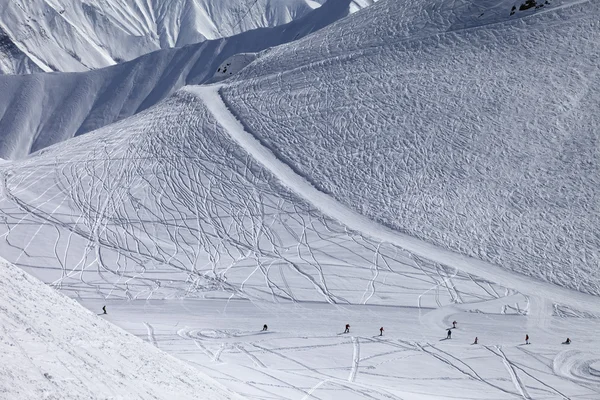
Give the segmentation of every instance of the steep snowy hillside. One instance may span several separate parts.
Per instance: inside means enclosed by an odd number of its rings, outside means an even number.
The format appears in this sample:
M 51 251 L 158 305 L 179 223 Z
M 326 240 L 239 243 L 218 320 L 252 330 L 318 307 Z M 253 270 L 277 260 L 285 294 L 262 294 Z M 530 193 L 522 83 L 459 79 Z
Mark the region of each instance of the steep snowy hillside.
M 82 71 L 99 68 L 130 60 L 155 50 L 176 47 L 229 36 L 257 28 L 278 26 L 303 16 L 321 4 L 324 0 L 216 0 L 154 0 L 150 1 L 130 0 L 107 1 L 93 0 L 13 0 L 0 3 L 0 73 L 19 74 L 42 71 Z
M 246 398 L 345 398 L 349 399 L 450 398 L 458 390 L 468 399 L 517 398 L 521 392 L 532 398 L 592 398 L 600 392 L 593 368 L 600 356 L 588 350 L 599 342 L 588 334 L 597 330 L 599 298 L 536 281 L 502 268 L 463 257 L 394 232 L 367 219 L 311 186 L 252 136 L 228 110 L 215 87 L 190 87 L 156 106 L 113 125 L 51 147 L 24 160 L 0 165 L 2 188 L 2 253 L 23 267 L 95 311 L 108 304 L 107 318 L 157 347 L 187 361 Z M 453 320 L 461 321 L 452 341 L 437 343 Z M 541 345 L 523 350 L 518 346 L 526 332 Z M 568 350 L 560 342 L 569 335 L 576 341 Z M 340 333 L 345 323 L 351 323 L 351 336 Z M 386 328 L 384 338 L 374 337 L 382 325 Z M 481 339 L 481 346 L 470 346 L 475 335 Z M 270 331 L 258 331 L 267 322 Z
M 197 370 L 116 327 L 34 278 L 4 260 L 0 260 L 0 351 L 3 357 L 0 366 L 0 399 L 36 400 L 41 399 L 98 399 L 102 398 L 145 399 L 233 399 L 237 397 Z
M 107 303 L 110 321 L 200 369 L 245 398 L 320 399 L 592 399 L 600 397 L 598 338 L 600 300 L 597 267 L 598 172 L 596 142 L 599 39 L 597 3 L 565 0 L 546 3 L 476 0 L 384 1 L 341 20 L 323 11 L 331 2 L 287 26 L 244 33 L 244 44 L 257 34 L 286 44 L 263 51 L 230 41 L 205 43 L 197 60 L 214 51 L 210 67 L 191 68 L 180 81 L 204 83 L 166 95 L 180 85 L 162 86 L 164 101 L 131 106 L 128 99 L 120 102 L 131 116 L 46 148 L 20 160 L 0 163 L 0 250 L 6 258 L 94 310 Z M 45 92 L 43 88 L 10 103 L 13 110 L 39 110 L 21 105 Z M 122 87 L 153 79 L 140 67 L 134 77 L 122 77 Z M 52 109 L 57 118 L 80 105 L 76 102 Z M 353 6 L 349 1 L 339 7 L 341 17 Z M 176 77 L 167 63 L 160 75 Z M 36 118 L 13 118 L 11 123 L 26 123 Z M 173 65 L 187 65 L 187 56 Z
M 265 53 L 222 89 L 225 101 L 246 127 L 293 169 L 345 205 L 382 224 L 442 246 L 552 283 L 600 295 L 600 237 L 596 228 L 600 224 L 598 127 L 600 34 L 597 16 L 600 12 L 598 1 L 554 1 L 542 8 L 511 11 L 512 1 L 486 2 L 490 10 L 474 7 L 482 2 L 383 1 L 325 30 Z
M 175 49 L 157 51 L 132 61 L 112 67 L 85 73 L 55 74 L 39 74 L 19 76 L 0 76 L 0 89 L 3 94 L 0 98 L 0 157 L 8 159 L 22 158 L 28 154 L 77 135 L 85 133 L 134 114 L 155 104 L 186 84 L 200 84 L 211 78 L 218 69 L 225 78 L 233 73 L 219 68 L 230 56 L 240 53 L 257 52 L 273 46 L 300 38 L 348 15 L 353 9 L 354 2 L 350 0 L 340 0 L 331 2 L 305 16 L 288 24 L 269 29 L 258 29 L 230 37 Z

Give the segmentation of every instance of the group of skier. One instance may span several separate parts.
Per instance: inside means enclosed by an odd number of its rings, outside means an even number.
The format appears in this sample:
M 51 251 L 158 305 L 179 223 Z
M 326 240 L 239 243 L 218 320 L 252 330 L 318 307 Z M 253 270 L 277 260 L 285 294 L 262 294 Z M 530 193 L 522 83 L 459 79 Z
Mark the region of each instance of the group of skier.
M 345 325 L 345 329 L 343 333 L 349 333 L 350 331 L 350 326 L 351 325 L 347 324 Z M 383 336 L 384 328 L 382 327 L 380 327 L 379 332 L 380 330 L 380 335 L 378 336 Z
M 447 328 L 447 334 L 446 339 L 451 339 L 452 335 L 452 329 L 456 329 L 457 321 L 452 321 L 452 328 Z M 343 333 L 350 333 L 350 324 L 346 324 L 345 329 Z M 525 344 L 530 344 L 529 337 L 528 333 L 525 336 Z M 571 339 L 567 338 L 562 344 L 571 344 Z M 268 331 L 268 325 L 264 323 L 262 331 Z M 101 314 L 107 314 L 106 305 L 102 307 L 103 313 Z M 379 336 L 383 336 L 384 328 L 380 327 L 380 332 Z M 475 337 L 473 344 L 478 344 L 478 337 Z
M 452 328 L 445 329 L 447 330 L 447 334 L 446 339 L 451 339 L 452 333 L 452 329 L 455 329 L 456 327 L 457 322 L 453 321 L 452 325 L 453 324 Z M 530 344 L 530 339 L 528 334 L 526 334 L 525 337 L 525 344 Z M 567 337 L 566 341 L 562 342 L 562 344 L 571 344 L 571 339 Z M 478 337 L 475 337 L 473 344 L 475 345 L 478 344 Z
M 452 337 L 452 329 L 456 329 L 457 321 L 453 321 L 452 324 L 452 328 L 450 328 L 446 329 L 447 333 L 446 339 L 451 339 Z M 350 325 L 346 323 L 344 333 L 349 333 Z M 530 344 L 529 336 L 527 333 L 525 336 L 525 344 Z M 571 339 L 567 337 L 566 341 L 562 342 L 562 344 L 571 344 Z M 383 336 L 384 329 L 382 326 L 380 329 L 380 335 L 378 336 Z M 473 344 L 476 345 L 478 344 L 478 337 L 475 337 Z

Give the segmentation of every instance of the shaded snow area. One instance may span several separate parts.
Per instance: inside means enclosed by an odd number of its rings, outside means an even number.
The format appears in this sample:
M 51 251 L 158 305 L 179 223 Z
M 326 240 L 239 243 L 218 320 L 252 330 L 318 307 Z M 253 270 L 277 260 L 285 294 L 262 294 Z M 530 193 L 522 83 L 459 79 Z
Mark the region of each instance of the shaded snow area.
M 49 285 L 45 287 L 9 265 L 0 267 L 0 350 L 10 361 L 0 363 L 0 399 L 27 398 L 218 398 L 230 392 L 251 400 L 406 399 L 600 399 L 600 278 L 598 272 L 598 147 L 596 143 L 600 5 L 590 1 L 383 0 L 353 14 L 371 1 L 330 1 L 290 23 L 177 49 L 164 50 L 106 69 L 82 73 L 0 77 L 0 157 L 14 159 L 0 162 L 0 255 Z M 91 310 L 92 314 L 53 291 L 60 291 Z M 145 344 L 107 323 L 104 319 L 144 340 Z
M 171 48 L 230 36 L 254 29 L 282 25 L 305 15 L 321 4 L 324 0 L 152 0 L 148 1 L 134 0 L 11 0 L 0 3 L 0 73 L 17 74 L 45 71 L 76 72 L 99 68 L 130 60 L 158 49 Z M 368 1 L 357 1 L 359 5 Z
M 0 260 L 0 351 L 2 355 L 0 366 L 0 399 L 165 399 L 233 399 L 237 397 L 193 367 L 155 348 L 151 345 L 103 320 L 105 316 L 98 316 L 14 266 Z
M 0 157 L 10 159 L 21 158 L 33 152 L 75 136 L 86 133 L 135 114 L 159 102 L 186 84 L 201 84 L 212 78 L 215 73 L 218 77 L 230 58 L 242 53 L 255 53 L 280 44 L 299 39 L 346 16 L 352 11 L 354 3 L 350 0 L 339 0 L 320 7 L 303 17 L 281 26 L 249 31 L 228 38 L 213 40 L 181 48 L 161 50 L 115 66 L 85 73 L 55 74 L 38 74 L 18 76 L 0 75 Z
M 386 1 L 375 5 L 303 40 L 271 50 L 241 72 L 237 82 L 223 89 L 226 103 L 251 131 L 292 168 L 345 205 L 380 223 L 436 244 L 550 282 L 589 293 L 600 294 L 599 254 L 600 242 L 598 143 L 598 60 L 600 56 L 599 2 L 553 2 L 553 8 L 523 10 L 520 20 L 509 14 L 511 2 L 502 2 L 488 12 L 469 6 L 470 2 Z M 498 23 L 479 26 L 485 18 Z

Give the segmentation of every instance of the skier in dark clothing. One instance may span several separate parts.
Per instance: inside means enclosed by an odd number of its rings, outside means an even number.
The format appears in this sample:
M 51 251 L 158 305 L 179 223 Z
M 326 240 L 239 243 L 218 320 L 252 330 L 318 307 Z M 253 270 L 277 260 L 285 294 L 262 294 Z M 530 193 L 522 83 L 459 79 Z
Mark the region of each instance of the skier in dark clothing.
M 451 329 L 447 329 L 447 338 L 445 339 L 451 339 L 451 335 L 452 333 Z
M 262 331 L 267 331 L 268 329 L 268 328 L 267 324 L 264 324 L 263 327 Z
M 570 338 L 567 338 L 565 342 L 562 343 L 564 344 L 571 344 L 571 342 Z
M 102 308 L 103 312 L 103 314 L 107 314 L 106 308 L 105 304 Z
M 453 321 L 452 324 L 453 324 L 453 328 L 456 328 L 457 321 Z
M 350 326 L 351 325 L 347 324 L 345 325 L 345 329 L 344 333 L 349 333 L 349 330 Z
M 380 329 L 380 335 L 378 336 L 382 336 L 383 334 L 384 329 L 382 326 Z
M 478 337 L 475 337 L 474 343 L 472 344 L 478 344 Z
M 529 337 L 527 333 L 525 339 L 525 344 L 530 344 L 529 339 Z

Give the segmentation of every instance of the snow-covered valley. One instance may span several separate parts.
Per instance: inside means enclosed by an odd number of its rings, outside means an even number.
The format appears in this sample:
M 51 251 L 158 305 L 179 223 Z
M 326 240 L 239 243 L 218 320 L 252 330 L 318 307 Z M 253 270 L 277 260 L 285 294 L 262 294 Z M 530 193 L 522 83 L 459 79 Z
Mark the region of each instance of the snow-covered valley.
M 176 49 L 162 50 L 110 68 L 78 74 L 41 74 L 0 77 L 5 100 L 0 99 L 1 157 L 11 159 L 0 164 L 0 256 L 99 314 L 105 304 L 109 314 L 92 317 L 105 319 L 199 370 L 244 399 L 600 399 L 600 339 L 596 339 L 600 310 L 598 259 L 598 151 L 596 127 L 600 8 L 595 2 L 563 0 L 530 7 L 514 1 L 381 1 L 358 12 L 351 1 L 331 1 L 288 24 Z M 15 398 L 9 383 L 16 378 L 60 399 L 59 389 L 76 390 L 63 369 L 59 386 L 40 386 L 40 378 L 5 369 L 0 376 L 0 398 Z M 53 377 L 59 364 L 43 360 L 62 359 L 52 347 L 47 352 L 12 352 Z M 22 300 L 9 282 L 0 296 L 0 302 L 28 314 L 39 293 Z M 30 343 L 13 317 L 1 319 L 2 327 L 13 338 L 0 344 Z M 106 378 L 113 397 L 154 398 L 147 392 L 119 391 L 118 378 Z M 152 394 L 163 399 L 188 389 L 173 386 L 174 392 Z M 60 317 L 64 312 L 56 306 L 43 312 Z M 453 321 L 459 321 L 450 339 L 444 339 Z M 69 322 L 79 327 L 81 312 Z M 103 330 L 98 343 L 109 340 Z

